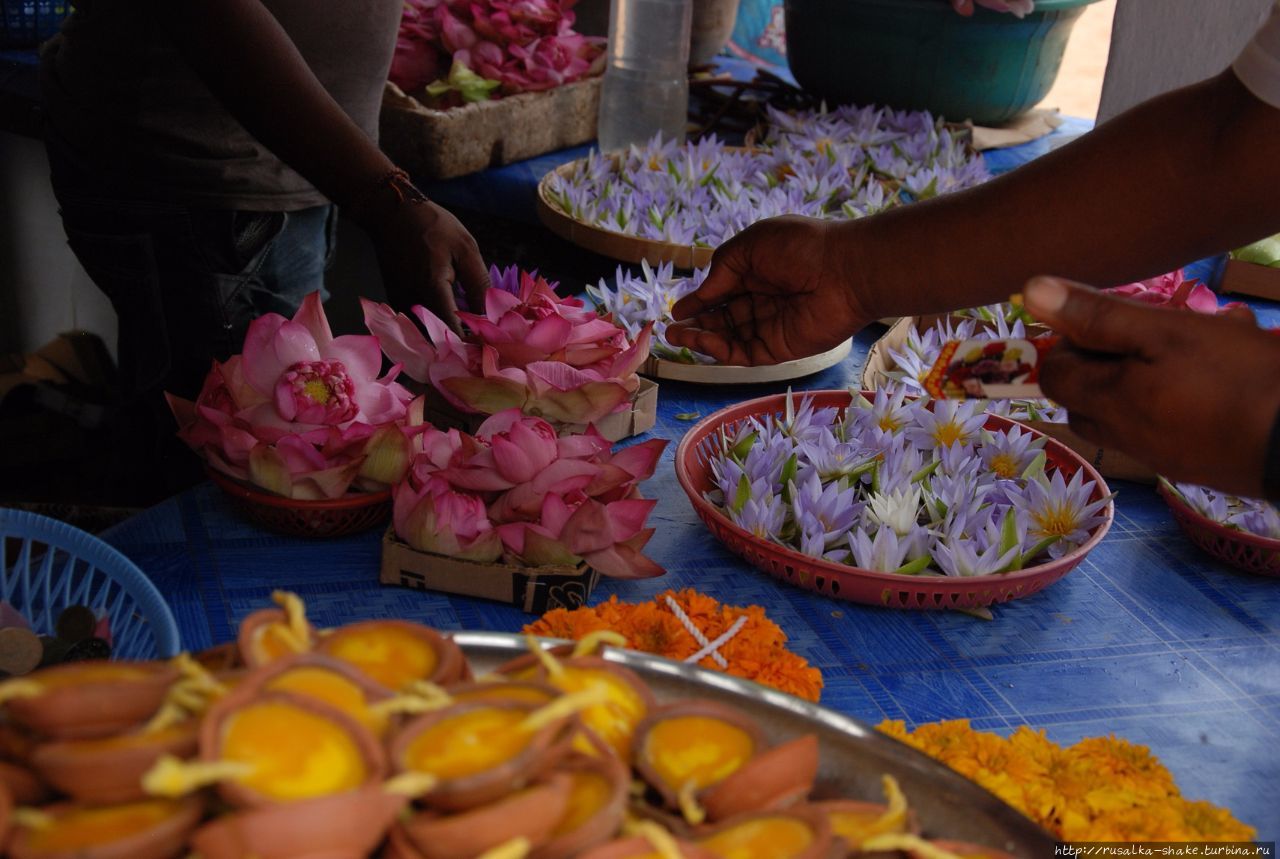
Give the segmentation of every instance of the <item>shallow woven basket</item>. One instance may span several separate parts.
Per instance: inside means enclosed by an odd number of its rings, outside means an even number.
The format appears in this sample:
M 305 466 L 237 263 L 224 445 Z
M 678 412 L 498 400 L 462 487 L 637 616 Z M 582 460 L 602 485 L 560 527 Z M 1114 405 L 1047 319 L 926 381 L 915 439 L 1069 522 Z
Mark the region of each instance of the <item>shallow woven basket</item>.
M 1269 538 L 1226 526 L 1202 515 L 1184 501 L 1180 494 L 1162 477 L 1156 488 L 1170 509 L 1176 521 L 1188 537 L 1201 549 L 1222 562 L 1247 572 L 1280 578 L 1280 540 Z
M 729 434 L 749 418 L 784 412 L 787 393 L 736 404 L 710 416 L 694 427 L 681 442 L 676 455 L 677 476 L 700 518 L 726 547 L 766 573 L 791 584 L 828 596 L 861 603 L 903 609 L 931 610 L 977 608 L 1032 595 L 1061 578 L 1080 563 L 1109 530 L 1114 514 L 1114 504 L 1107 504 L 1104 520 L 1082 546 L 1058 559 L 1011 573 L 963 578 L 913 576 L 868 570 L 814 558 L 789 548 L 760 539 L 732 523 L 705 495 L 712 488 L 710 462 L 716 450 L 721 427 Z M 1069 478 L 1082 468 L 1095 486 L 1093 501 L 1110 494 L 1105 481 L 1090 464 L 1058 441 L 1048 437 L 1045 449 L 1049 463 Z M 815 408 L 836 407 L 843 411 L 852 401 L 851 393 L 842 390 L 810 392 Z M 1016 425 L 1039 436 L 1036 431 L 994 414 L 987 419 L 987 430 L 1004 431 Z
M 287 498 L 263 491 L 209 468 L 207 472 L 210 478 L 231 500 L 241 514 L 255 524 L 267 529 L 292 536 L 319 538 L 340 537 L 384 525 L 390 519 L 392 503 L 390 490 L 372 493 L 358 493 L 331 500 L 304 501 Z

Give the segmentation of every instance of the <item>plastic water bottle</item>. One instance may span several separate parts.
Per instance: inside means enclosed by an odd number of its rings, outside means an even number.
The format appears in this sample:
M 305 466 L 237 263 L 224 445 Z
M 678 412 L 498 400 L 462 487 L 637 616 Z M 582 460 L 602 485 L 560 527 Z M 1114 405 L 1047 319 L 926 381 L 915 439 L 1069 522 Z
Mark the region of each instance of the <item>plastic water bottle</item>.
M 606 152 L 645 142 L 659 132 L 667 139 L 684 140 L 688 105 L 688 85 L 687 70 L 691 32 L 692 0 L 611 0 L 607 66 L 603 80 L 598 121 L 599 148 Z

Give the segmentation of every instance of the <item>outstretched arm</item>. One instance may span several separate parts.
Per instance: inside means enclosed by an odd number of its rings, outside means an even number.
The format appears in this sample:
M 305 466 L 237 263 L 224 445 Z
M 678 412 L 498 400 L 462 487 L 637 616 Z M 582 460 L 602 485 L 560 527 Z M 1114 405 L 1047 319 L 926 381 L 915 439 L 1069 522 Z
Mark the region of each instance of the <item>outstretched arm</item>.
M 264 145 L 352 215 L 374 238 L 390 299 L 401 306 L 421 301 L 457 327 L 451 283 L 461 279 L 472 307 L 482 306 L 487 277 L 474 240 L 452 215 L 431 203 L 413 203 L 380 182 L 395 169 L 393 164 L 339 106 L 318 81 L 287 34 L 259 0 L 186 0 L 156 5 L 163 26 L 207 86 L 237 120 Z M 315 14 L 331 14 L 319 6 Z
M 944 311 L 1005 300 L 1031 277 L 1046 272 L 1103 286 L 1141 279 L 1280 230 L 1280 210 L 1274 195 L 1280 176 L 1274 141 L 1280 140 L 1280 111 L 1259 100 L 1229 71 L 1214 78 L 1146 102 L 1066 146 L 978 187 L 856 221 L 834 223 L 792 218 L 761 221 L 719 248 L 703 288 L 675 306 L 675 318 L 689 320 L 668 330 L 671 342 L 701 350 L 730 363 L 765 363 L 813 354 L 838 342 L 876 318 Z

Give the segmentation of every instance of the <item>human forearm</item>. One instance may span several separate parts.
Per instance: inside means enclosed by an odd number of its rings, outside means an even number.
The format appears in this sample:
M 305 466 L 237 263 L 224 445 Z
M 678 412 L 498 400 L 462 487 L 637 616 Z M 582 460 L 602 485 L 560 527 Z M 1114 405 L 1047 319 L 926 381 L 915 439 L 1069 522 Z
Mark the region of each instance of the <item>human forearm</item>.
M 980 187 L 840 226 L 840 269 L 869 317 L 935 312 L 1003 300 L 1036 274 L 1052 273 L 1103 286 L 1144 278 L 1280 230 L 1280 210 L 1275 201 L 1280 165 L 1268 143 L 1280 137 L 1280 111 L 1259 102 L 1230 73 L 1148 102 L 1065 147 Z
M 156 6 L 165 28 L 191 66 L 224 106 L 253 136 L 337 203 L 348 204 L 367 196 L 393 165 L 320 84 L 285 31 L 259 0 L 185 0 Z M 332 14 L 319 9 L 315 14 Z

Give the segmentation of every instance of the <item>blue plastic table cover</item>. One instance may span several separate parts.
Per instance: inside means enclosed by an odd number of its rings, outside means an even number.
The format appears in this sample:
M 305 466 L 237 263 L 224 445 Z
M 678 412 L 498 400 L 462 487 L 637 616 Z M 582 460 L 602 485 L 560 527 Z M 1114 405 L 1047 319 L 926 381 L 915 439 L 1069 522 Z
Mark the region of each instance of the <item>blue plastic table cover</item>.
M 1023 723 L 1043 729 L 1060 744 L 1112 733 L 1150 747 L 1173 772 L 1185 795 L 1226 805 L 1270 841 L 1280 834 L 1280 807 L 1275 802 L 1280 760 L 1280 581 L 1236 572 L 1204 556 L 1181 534 L 1159 497 L 1148 487 L 1115 482 L 1118 493 L 1115 527 L 1079 568 L 1040 594 L 995 608 L 991 623 L 958 613 L 897 611 L 836 601 L 778 582 L 728 553 L 697 519 L 673 472 L 674 445 L 692 425 L 688 419 L 746 399 L 786 390 L 784 385 L 707 387 L 661 382 L 658 423 L 650 435 L 672 441 L 644 492 L 659 501 L 650 521 L 658 529 L 647 552 L 669 570 L 664 577 L 641 581 L 602 581 L 590 600 L 643 601 L 668 588 L 696 588 L 731 604 L 760 604 L 785 631 L 793 648 L 823 672 L 825 705 L 873 724 L 890 717 L 914 725 L 938 719 L 969 718 L 975 727 L 1004 733 Z M 110 531 L 106 537 L 147 572 L 169 601 L 188 649 L 232 639 L 238 622 L 280 587 L 298 592 L 321 628 L 367 618 L 409 618 L 443 629 L 517 630 L 535 618 L 499 603 L 378 585 L 380 531 L 330 541 L 282 538 L 240 520 L 217 490 L 207 484 L 159 504 Z M 842 388 L 855 384 L 875 331 L 858 335 L 853 355 L 833 369 L 793 383 L 796 390 Z

